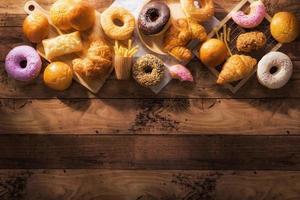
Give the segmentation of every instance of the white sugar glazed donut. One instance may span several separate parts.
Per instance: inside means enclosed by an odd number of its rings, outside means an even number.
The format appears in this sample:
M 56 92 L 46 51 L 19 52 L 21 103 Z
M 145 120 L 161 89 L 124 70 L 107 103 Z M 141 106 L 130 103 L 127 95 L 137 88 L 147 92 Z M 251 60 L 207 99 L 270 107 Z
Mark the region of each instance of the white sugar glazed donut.
M 257 76 L 260 83 L 270 89 L 278 89 L 282 87 L 288 82 L 292 75 L 293 69 L 293 65 L 291 59 L 286 55 L 280 52 L 270 52 L 262 58 L 258 64 Z M 275 73 L 270 72 L 273 67 L 276 67 L 277 69 Z

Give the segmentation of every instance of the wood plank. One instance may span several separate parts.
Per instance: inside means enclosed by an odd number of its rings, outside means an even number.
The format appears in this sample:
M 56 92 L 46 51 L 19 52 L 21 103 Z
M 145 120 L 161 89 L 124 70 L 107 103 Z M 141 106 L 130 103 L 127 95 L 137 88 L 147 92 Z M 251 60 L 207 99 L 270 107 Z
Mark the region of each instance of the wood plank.
M 23 84 L 15 81 L 8 77 L 4 69 L 4 62 L 0 63 L 0 98 L 61 98 L 65 99 L 82 98 L 134 98 L 300 98 L 300 61 L 295 61 L 294 64 L 295 69 L 292 77 L 288 84 L 284 88 L 277 90 L 269 90 L 258 83 L 256 76 L 253 76 L 249 81 L 237 94 L 233 95 L 231 92 L 215 83 L 215 78 L 206 67 L 200 65 L 196 59 L 188 65 L 197 82 L 193 83 L 184 83 L 174 80 L 157 95 L 150 90 L 139 86 L 134 80 L 126 81 L 119 81 L 112 75 L 98 94 L 95 95 L 89 92 L 82 86 L 74 82 L 68 90 L 61 92 L 54 91 L 48 88 L 43 84 L 42 75 L 34 82 L 29 84 Z
M 290 1 L 282 0 L 263 0 L 263 2 L 267 5 L 268 11 L 271 15 L 283 9 L 292 11 L 296 13 L 299 11 L 297 5 L 298 7 L 298 0 L 288 0 Z M 2 3 L 0 7 L 0 13 L 18 14 L 22 14 L 24 13 L 23 8 L 23 6 L 27 0 L 18 0 L 17 2 L 13 0 L 7 0 L 3 2 Z M 227 1 L 222 0 L 218 1 L 214 1 L 216 9 L 217 17 L 218 13 L 222 13 L 226 11 L 230 11 L 240 0 L 233 0 Z M 90 0 L 100 11 L 104 9 L 108 6 L 114 1 L 112 0 Z M 56 0 L 36 0 L 39 4 L 43 6 L 44 8 L 49 9 L 51 5 Z
M 23 8 L 25 4 L 28 0 L 17 0 L 19 1 L 11 0 L 6 0 L 2 2 L 1 1 L 0 9 L 0 13 L 15 14 L 24 14 L 24 12 Z M 108 7 L 114 0 L 89 0 L 96 8 L 97 10 L 101 11 Z M 50 9 L 50 6 L 57 0 L 35 0 L 36 2 L 44 8 L 46 9 Z
M 80 135 L 0 135 L 0 169 L 125 169 L 139 169 L 143 170 L 147 169 L 160 170 L 300 170 L 300 137 L 296 136 L 185 136 L 181 135 L 173 136 L 127 135 L 123 136 L 111 135 L 88 135 L 84 136 Z
M 300 105 L 298 99 L 210 99 L 129 99 L 125 100 L 115 99 L 94 100 L 90 99 L 74 100 L 52 100 L 2 99 L 0 102 L 0 133 L 16 133 L 23 134 L 27 133 L 38 134 L 74 134 L 78 133 L 83 134 L 129 134 L 133 133 L 140 134 L 201 134 L 254 135 L 258 134 L 267 135 L 271 134 L 273 135 L 300 134 Z
M 190 200 L 194 199 L 209 200 L 256 200 L 261 199 L 270 200 L 293 200 L 300 199 L 300 172 L 258 171 L 172 171 L 122 171 L 118 170 L 114 171 L 90 170 L 0 170 L 0 186 L 1 192 L 0 196 L 4 199 L 15 199 L 44 200 L 70 199 L 75 200 L 90 199 L 113 200 Z

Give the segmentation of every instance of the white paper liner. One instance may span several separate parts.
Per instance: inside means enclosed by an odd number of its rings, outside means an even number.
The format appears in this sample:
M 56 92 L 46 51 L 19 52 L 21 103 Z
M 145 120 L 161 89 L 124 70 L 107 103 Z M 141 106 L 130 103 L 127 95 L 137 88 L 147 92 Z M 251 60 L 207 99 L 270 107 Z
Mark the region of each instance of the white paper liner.
M 171 56 L 164 56 L 156 54 L 151 51 L 145 47 L 139 39 L 138 35 L 135 30 L 134 37 L 134 43 L 139 46 L 139 49 L 136 55 L 136 57 L 140 57 L 146 54 L 152 54 L 158 57 L 163 60 L 167 68 L 171 66 L 179 63 L 178 61 Z M 115 0 L 113 4 L 110 6 L 115 7 L 123 7 L 130 11 L 135 17 L 138 17 L 140 8 L 144 5 L 144 1 L 142 0 L 130 0 L 126 1 L 122 0 Z M 158 94 L 172 79 L 171 75 L 167 69 L 164 78 L 159 85 L 149 88 L 156 94 Z M 207 33 L 211 32 L 220 22 L 217 18 L 214 17 L 209 21 L 203 24 L 206 29 Z M 200 43 L 196 41 L 192 41 L 189 45 L 190 49 L 193 49 Z M 182 63 L 180 64 L 186 65 L 189 63 Z

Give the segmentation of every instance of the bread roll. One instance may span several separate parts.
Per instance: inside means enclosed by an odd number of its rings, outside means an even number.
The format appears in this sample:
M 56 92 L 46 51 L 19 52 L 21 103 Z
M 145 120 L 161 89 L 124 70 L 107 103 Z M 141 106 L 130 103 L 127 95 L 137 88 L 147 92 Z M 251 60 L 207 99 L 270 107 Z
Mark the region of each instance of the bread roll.
M 70 8 L 72 5 L 73 1 L 71 0 L 58 0 L 51 6 L 50 11 L 50 17 L 53 24 L 58 28 L 65 31 L 71 29 L 71 24 L 68 17 Z
M 298 22 L 296 17 L 293 13 L 287 12 L 280 12 L 276 14 L 275 14 L 272 20 L 271 25 L 270 27 L 272 36 L 279 42 L 282 43 L 288 43 L 293 41 L 298 37 L 299 33 L 299 22 Z
M 62 91 L 66 89 L 70 86 L 72 82 L 73 74 L 72 70 L 70 66 L 62 62 L 53 62 L 47 66 L 44 72 L 43 79 L 44 79 L 44 83 L 50 88 L 55 90 Z
M 199 52 L 202 63 L 209 67 L 215 67 L 221 64 L 225 61 L 229 54 L 225 44 L 223 41 L 216 39 L 210 39 L 204 43 L 201 47 Z
M 26 17 L 23 23 L 23 32 L 26 37 L 30 42 L 35 43 L 39 43 L 44 39 L 48 37 L 49 31 L 49 23 L 47 19 L 42 13 L 35 12 Z
M 89 29 L 94 26 L 95 20 L 95 9 L 86 1 L 82 1 L 71 7 L 71 9 L 69 11 L 69 21 L 72 27 L 73 28 L 79 31 L 84 31 Z

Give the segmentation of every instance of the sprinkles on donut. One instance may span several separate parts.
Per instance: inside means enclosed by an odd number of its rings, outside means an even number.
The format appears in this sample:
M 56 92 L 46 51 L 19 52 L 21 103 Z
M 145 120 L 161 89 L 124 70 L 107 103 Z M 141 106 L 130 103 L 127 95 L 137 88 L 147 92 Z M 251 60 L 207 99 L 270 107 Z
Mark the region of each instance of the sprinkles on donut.
M 145 87 L 150 87 L 158 85 L 160 83 L 164 76 L 165 71 L 165 67 L 163 61 L 155 56 L 150 54 L 146 54 L 138 59 L 134 65 L 132 70 L 134 79 L 142 86 Z

